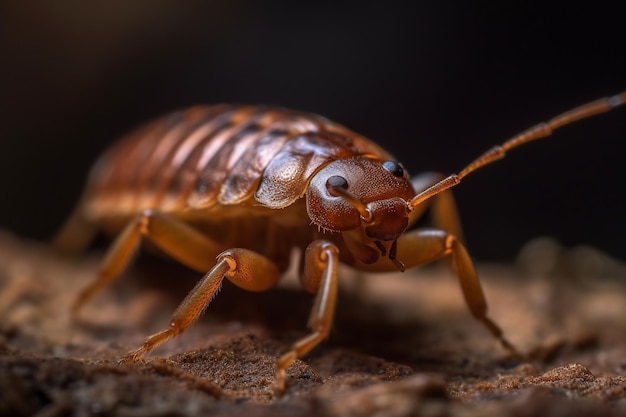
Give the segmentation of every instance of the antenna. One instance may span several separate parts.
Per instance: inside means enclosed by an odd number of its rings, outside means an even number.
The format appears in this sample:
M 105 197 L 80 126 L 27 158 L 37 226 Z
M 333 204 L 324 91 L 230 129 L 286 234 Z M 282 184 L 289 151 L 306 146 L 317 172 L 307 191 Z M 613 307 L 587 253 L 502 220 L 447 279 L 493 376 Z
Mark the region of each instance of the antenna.
M 457 174 L 450 175 L 413 197 L 409 203 L 410 211 L 433 196 L 460 183 L 463 178 L 472 172 L 501 158 L 510 150 L 528 142 L 549 136 L 557 129 L 580 120 L 608 112 L 626 103 L 626 90 L 616 95 L 599 99 L 567 111 L 545 122 L 540 123 L 514 136 L 502 144 L 493 147 L 471 162 Z

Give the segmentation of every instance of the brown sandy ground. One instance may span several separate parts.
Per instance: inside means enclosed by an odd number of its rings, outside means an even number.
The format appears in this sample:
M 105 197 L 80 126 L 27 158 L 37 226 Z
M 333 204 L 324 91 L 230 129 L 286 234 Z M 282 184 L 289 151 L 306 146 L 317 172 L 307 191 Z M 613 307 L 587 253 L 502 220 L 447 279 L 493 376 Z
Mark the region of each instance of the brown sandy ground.
M 626 266 L 588 247 L 563 249 L 547 238 L 528 243 L 515 265 L 478 264 L 492 317 L 502 326 L 511 341 L 528 357 L 517 360 L 502 349 L 465 308 L 455 276 L 437 264 L 404 273 L 363 276 L 344 270 L 335 326 L 331 338 L 289 369 L 285 395 L 275 396 L 271 388 L 274 377 L 274 361 L 297 338 L 303 336 L 312 297 L 299 288 L 291 275 L 277 289 L 263 293 L 248 293 L 227 283 L 199 322 L 181 336 L 154 350 L 143 363 L 119 364 L 118 360 L 153 332 L 161 330 L 198 275 L 160 258 L 142 254 L 122 279 L 96 297 L 84 310 L 78 322 L 69 321 L 69 307 L 78 291 L 93 277 L 102 253 L 95 249 L 78 260 L 61 259 L 44 245 L 0 232 L 0 416 L 291 416 L 531 416 L 626 416 Z

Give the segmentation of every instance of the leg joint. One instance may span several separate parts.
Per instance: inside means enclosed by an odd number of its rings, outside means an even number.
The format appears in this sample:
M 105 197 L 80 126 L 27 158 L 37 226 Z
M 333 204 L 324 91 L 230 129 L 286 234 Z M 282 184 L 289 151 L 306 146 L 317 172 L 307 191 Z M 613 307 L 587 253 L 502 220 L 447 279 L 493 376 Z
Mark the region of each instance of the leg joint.
M 454 250 L 454 246 L 459 243 L 458 239 L 455 235 L 451 234 L 447 234 L 445 238 L 444 246 L 446 250 L 446 253 L 450 253 L 449 252 Z
M 142 211 L 139 217 L 138 221 L 140 230 L 144 234 L 148 234 L 150 229 L 150 225 L 155 217 L 157 213 L 152 209 L 147 209 Z

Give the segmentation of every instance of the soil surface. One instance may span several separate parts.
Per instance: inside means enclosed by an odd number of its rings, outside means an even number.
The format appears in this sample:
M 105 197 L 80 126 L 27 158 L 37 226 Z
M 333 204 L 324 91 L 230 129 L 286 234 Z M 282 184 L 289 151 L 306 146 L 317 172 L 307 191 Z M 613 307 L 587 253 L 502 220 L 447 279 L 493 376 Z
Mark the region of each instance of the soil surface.
M 477 264 L 492 316 L 524 357 L 511 356 L 467 311 L 455 276 L 439 263 L 404 273 L 365 275 L 343 269 L 335 326 L 329 339 L 288 369 L 287 390 L 280 396 L 272 390 L 275 360 L 306 332 L 307 315 L 314 299 L 300 288 L 291 272 L 278 288 L 264 293 L 248 293 L 227 282 L 200 320 L 182 335 L 155 349 L 140 363 L 119 363 L 121 357 L 141 344 L 145 337 L 166 327 L 171 313 L 200 276 L 167 260 L 142 253 L 119 281 L 97 295 L 83 310 L 78 320 L 70 320 L 69 309 L 78 292 L 94 277 L 103 253 L 96 248 L 78 259 L 61 258 L 43 243 L 24 240 L 0 231 L 0 415 L 5 416 L 288 416 L 531 416 L 626 416 L 626 266 L 589 247 L 563 248 L 550 239 L 536 239 L 523 248 L 515 265 Z

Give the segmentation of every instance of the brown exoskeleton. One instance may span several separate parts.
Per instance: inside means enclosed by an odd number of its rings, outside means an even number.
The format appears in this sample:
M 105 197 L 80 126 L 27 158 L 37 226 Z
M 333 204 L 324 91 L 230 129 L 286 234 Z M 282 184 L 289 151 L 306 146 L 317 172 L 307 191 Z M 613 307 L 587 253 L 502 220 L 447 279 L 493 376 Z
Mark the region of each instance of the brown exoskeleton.
M 399 162 L 378 145 L 344 127 L 318 116 L 279 108 L 223 105 L 195 107 L 168 115 L 145 126 L 113 146 L 93 168 L 82 201 L 54 241 L 58 246 L 75 250 L 85 246 L 98 228 L 118 234 L 101 265 L 97 279 L 81 292 L 72 310 L 75 314 L 96 292 L 117 279 L 144 236 L 181 263 L 205 274 L 173 313 L 168 327 L 146 339 L 142 346 L 127 355 L 126 360 L 137 360 L 150 350 L 183 331 L 200 316 L 219 289 L 224 278 L 249 291 L 263 291 L 275 286 L 287 268 L 294 247 L 304 253 L 300 267 L 302 286 L 316 296 L 309 320 L 311 332 L 299 340 L 277 361 L 275 386 L 280 392 L 285 388 L 286 368 L 320 343 L 328 334 L 333 321 L 338 283 L 338 264 L 342 262 L 364 271 L 404 271 L 450 254 L 468 309 L 507 349 L 515 351 L 500 329 L 487 315 L 487 304 L 472 261 L 460 239 L 460 227 L 449 189 L 475 170 L 498 159 L 512 148 L 547 135 L 561 126 L 621 106 L 626 100 L 626 91 L 615 96 L 591 102 L 531 128 L 484 153 L 455 175 L 426 174 L 410 178 Z M 429 206 L 435 211 L 436 228 L 408 230 Z

